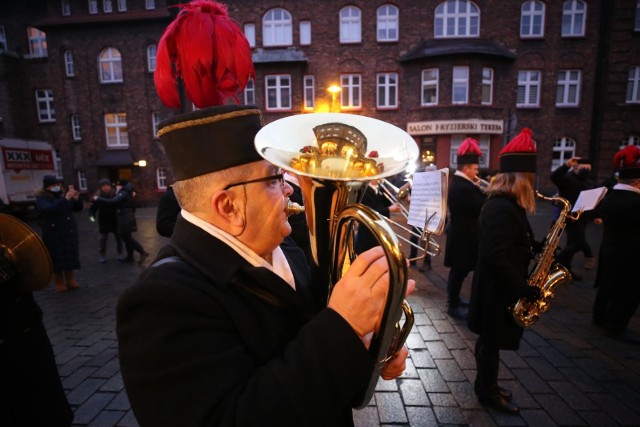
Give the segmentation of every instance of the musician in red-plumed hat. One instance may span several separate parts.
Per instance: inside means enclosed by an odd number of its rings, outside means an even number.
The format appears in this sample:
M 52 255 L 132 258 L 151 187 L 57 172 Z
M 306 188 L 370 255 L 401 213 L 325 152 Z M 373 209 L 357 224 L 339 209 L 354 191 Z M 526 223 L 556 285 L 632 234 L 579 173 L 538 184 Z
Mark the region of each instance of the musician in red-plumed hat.
M 468 303 L 460 299 L 460 292 L 464 281 L 468 274 L 474 270 L 477 259 L 478 236 L 477 223 L 480 212 L 486 198 L 484 192 L 478 185 L 478 174 L 479 164 L 482 153 L 476 140 L 472 138 L 466 138 L 461 144 L 457 152 L 457 169 L 450 181 L 447 200 L 449 213 L 447 232 L 447 240 L 444 261 L 444 265 L 450 267 L 447 284 L 448 306 L 447 311 L 450 316 L 459 319 L 466 319 Z
M 595 324 L 604 328 L 611 337 L 636 344 L 640 344 L 640 338 L 636 332 L 628 330 L 629 321 L 640 305 L 640 288 L 636 266 L 640 257 L 640 147 L 629 145 L 615 154 L 613 164 L 618 176 L 618 181 L 605 196 L 596 209 L 596 214 L 603 227 L 602 241 L 599 252 L 598 269 L 595 285 L 597 289 L 593 310 L 593 320 Z
M 374 361 L 366 346 L 383 310 L 389 285 L 387 260 L 379 247 L 361 254 L 334 287 L 327 307 L 321 307 L 311 291 L 307 263 L 302 251 L 287 238 L 291 230 L 287 217 L 287 204 L 292 191 L 281 170 L 258 155 L 253 140 L 263 121 L 257 107 L 229 104 L 254 74 L 249 45 L 236 24 L 228 17 L 225 5 L 212 1 L 198 0 L 182 5 L 182 10 L 160 39 L 155 81 L 159 96 L 169 107 L 180 108 L 182 91 L 200 110 L 175 116 L 162 122 L 158 133 L 177 181 L 172 185 L 181 209 L 169 243 L 135 284 L 121 296 L 117 310 L 117 329 L 122 378 L 134 413 L 141 426 L 234 426 L 238 425 L 319 426 L 353 426 L 352 407 L 363 394 L 374 371 Z M 404 347 L 387 363 L 380 376 L 392 380 L 403 372 L 408 352 Z
M 473 278 L 468 324 L 471 330 L 479 334 L 475 347 L 477 371 L 474 387 L 480 403 L 506 413 L 518 413 L 519 407 L 511 401 L 511 392 L 498 385 L 499 350 L 518 350 L 523 328 L 517 324 L 509 310 L 520 298 L 535 299 L 539 297 L 538 288 L 527 285 L 529 265 L 532 258 L 533 235 L 526 215 L 535 211 L 535 197 L 534 190 L 537 154 L 536 146 L 530 129 L 525 128 L 500 151 L 500 171 L 487 188 L 487 198 L 479 218 L 479 235 L 478 258 Z

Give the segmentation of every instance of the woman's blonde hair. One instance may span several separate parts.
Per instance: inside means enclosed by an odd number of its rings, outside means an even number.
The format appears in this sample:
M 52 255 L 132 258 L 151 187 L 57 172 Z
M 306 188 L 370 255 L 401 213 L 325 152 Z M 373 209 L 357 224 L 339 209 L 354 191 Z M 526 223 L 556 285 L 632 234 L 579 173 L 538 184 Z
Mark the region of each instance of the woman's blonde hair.
M 488 196 L 495 195 L 510 195 L 515 197 L 517 204 L 529 213 L 535 212 L 535 196 L 533 188 L 535 180 L 535 174 L 531 172 L 509 172 L 505 173 L 498 173 L 492 180 L 487 189 Z

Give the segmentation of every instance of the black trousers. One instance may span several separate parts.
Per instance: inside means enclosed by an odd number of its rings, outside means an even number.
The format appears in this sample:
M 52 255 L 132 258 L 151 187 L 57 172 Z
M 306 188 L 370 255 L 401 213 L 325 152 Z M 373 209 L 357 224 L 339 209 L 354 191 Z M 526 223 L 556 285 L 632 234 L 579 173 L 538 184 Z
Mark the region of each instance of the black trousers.
M 449 272 L 447 284 L 448 303 L 450 307 L 454 308 L 460 305 L 460 292 L 464 281 L 467 276 L 471 270 L 463 269 L 457 269 L 452 267 Z
M 134 250 L 139 252 L 141 254 L 145 252 L 143 248 L 139 242 L 134 239 L 131 233 L 120 233 L 120 236 L 125 244 L 127 255 L 129 258 L 133 256 Z
M 106 254 L 106 247 L 109 233 L 101 233 L 99 239 L 99 252 L 102 256 Z M 113 232 L 116 242 L 117 252 L 119 256 L 122 252 L 122 240 L 120 236 L 117 232 Z
M 576 222 L 569 220 L 566 225 L 565 231 L 567 236 L 567 245 L 557 254 L 556 259 L 562 265 L 571 270 L 572 259 L 575 254 L 581 251 L 583 252 L 586 258 L 592 258 L 593 254 L 591 248 L 586 240 L 586 229 L 587 223 L 581 220 Z
M 486 398 L 498 394 L 498 386 L 497 382 L 499 366 L 499 349 L 494 347 L 483 340 L 482 335 L 479 335 L 476 341 L 475 348 L 475 356 L 477 368 L 477 372 L 474 389 L 479 398 Z

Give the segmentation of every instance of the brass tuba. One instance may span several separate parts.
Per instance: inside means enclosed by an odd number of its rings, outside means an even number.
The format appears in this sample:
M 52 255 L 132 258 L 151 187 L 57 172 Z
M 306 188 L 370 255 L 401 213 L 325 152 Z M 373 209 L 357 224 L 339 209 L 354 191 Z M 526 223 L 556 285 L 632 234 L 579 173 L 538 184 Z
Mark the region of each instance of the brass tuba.
M 538 287 L 540 291 L 540 298 L 534 301 L 529 301 L 524 298 L 519 299 L 517 303 L 512 307 L 511 311 L 516 322 L 523 327 L 528 327 L 537 321 L 540 315 L 549 309 L 551 300 L 555 297 L 555 291 L 557 287 L 572 280 L 571 274 L 567 268 L 555 261 L 555 253 L 567 220 L 577 220 L 583 211 L 578 211 L 575 215 L 570 215 L 571 205 L 566 199 L 558 196 L 546 197 L 536 191 L 537 198 L 562 204 L 561 213 L 545 239 L 544 247 L 534 268 L 528 279 L 528 285 Z
M 346 268 L 355 258 L 353 239 L 355 225 L 369 229 L 383 248 L 389 265 L 390 285 L 379 329 L 374 334 L 368 351 L 377 362 L 362 400 L 355 406 L 359 409 L 365 407 L 371 399 L 382 368 L 392 355 L 402 347 L 413 325 L 413 312 L 404 299 L 408 275 L 406 262 L 397 238 L 383 217 L 371 209 L 359 203 L 370 180 L 393 175 L 404 171 L 410 162 L 414 162 L 418 155 L 417 145 L 411 136 L 399 128 L 378 120 L 362 116 L 338 113 L 316 113 L 292 116 L 277 120 L 263 127 L 255 137 L 256 149 L 266 160 L 298 176 L 302 194 L 311 244 L 313 277 L 325 289 L 328 302 L 333 287 L 341 277 Z M 399 325 L 404 312 L 404 323 Z

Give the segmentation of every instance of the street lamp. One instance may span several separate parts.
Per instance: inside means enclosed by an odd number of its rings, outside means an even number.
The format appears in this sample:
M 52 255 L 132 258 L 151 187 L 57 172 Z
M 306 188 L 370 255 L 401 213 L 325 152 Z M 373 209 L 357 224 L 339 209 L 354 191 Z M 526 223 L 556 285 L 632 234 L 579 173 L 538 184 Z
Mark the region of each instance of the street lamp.
M 330 111 L 334 113 L 336 100 L 337 94 L 341 92 L 341 87 L 337 85 L 332 85 L 327 89 L 331 94 L 332 99 Z
M 142 167 L 146 167 L 147 163 L 146 160 L 139 160 L 138 162 L 134 162 L 134 166 Z

